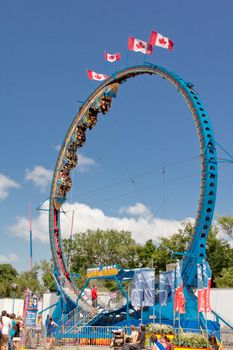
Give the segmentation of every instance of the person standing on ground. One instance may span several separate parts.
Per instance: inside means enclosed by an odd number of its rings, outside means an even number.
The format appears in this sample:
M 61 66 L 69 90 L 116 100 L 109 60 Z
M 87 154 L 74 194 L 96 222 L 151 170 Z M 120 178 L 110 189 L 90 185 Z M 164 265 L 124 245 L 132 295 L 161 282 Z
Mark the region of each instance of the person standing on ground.
M 55 330 L 58 325 L 54 322 L 52 317 L 50 316 L 49 322 L 47 328 L 47 341 L 46 350 L 50 350 L 52 347 L 55 341 L 54 334 Z
M 17 317 L 15 326 L 14 329 L 15 327 L 15 332 L 13 338 L 13 346 L 14 350 L 19 350 L 19 344 L 21 339 L 20 338 L 20 328 L 22 324 L 22 322 L 19 317 L 18 319 Z
M 217 340 L 214 334 L 212 334 L 208 337 L 210 338 L 208 339 L 212 349 L 215 350 L 219 350 L 219 346 L 217 342 Z
M 13 312 L 10 316 L 11 322 L 11 327 L 9 332 L 8 343 L 8 349 L 11 350 L 12 350 L 13 340 L 12 342 L 15 332 L 15 328 L 16 322 L 15 318 L 16 318 L 14 313 Z
M 2 318 L 0 315 L 0 350 L 1 350 L 2 342 L 2 329 L 3 327 L 2 322 Z
M 8 342 L 9 334 L 11 326 L 11 319 L 7 316 L 7 312 L 6 311 L 2 311 L 2 350 L 8 350 Z
M 96 285 L 94 285 L 91 291 L 92 305 L 92 307 L 97 308 L 97 289 Z

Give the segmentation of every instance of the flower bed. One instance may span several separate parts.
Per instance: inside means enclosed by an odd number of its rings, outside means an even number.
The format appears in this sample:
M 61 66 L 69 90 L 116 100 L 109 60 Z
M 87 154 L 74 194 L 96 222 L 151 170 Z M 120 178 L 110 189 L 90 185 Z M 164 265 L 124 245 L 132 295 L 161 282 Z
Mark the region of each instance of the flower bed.
M 180 333 L 182 334 L 178 334 L 173 338 L 172 342 L 176 350 L 187 348 L 190 349 L 206 349 L 210 348 L 207 340 L 204 336 L 200 334 L 190 333 Z
M 148 324 L 146 327 L 146 338 L 145 345 L 146 347 L 150 347 L 151 343 L 150 340 L 152 333 L 156 334 L 156 335 L 158 339 L 162 336 L 160 335 L 165 335 L 171 340 L 174 338 L 175 334 L 175 329 L 171 326 L 164 324 Z
M 190 347 L 179 347 L 175 346 L 174 345 L 173 350 L 200 350 L 200 348 L 196 348 Z M 212 348 L 201 348 L 202 349 L 208 350 L 212 350 Z
M 166 335 L 171 341 L 174 350 L 189 350 L 206 349 L 211 350 L 211 348 L 208 343 L 206 337 L 201 334 L 193 333 L 183 333 L 177 334 L 175 333 L 175 329 L 171 326 L 163 324 L 148 324 L 146 327 L 146 342 L 145 342 L 147 347 L 150 346 L 150 338 L 152 333 L 155 333 L 158 339 L 162 336 L 160 335 Z
M 156 333 L 157 335 L 161 335 L 161 334 L 169 336 L 168 335 L 172 336 L 171 335 L 175 336 L 175 330 L 172 326 L 164 324 L 159 324 L 155 323 L 157 324 L 148 324 L 146 327 L 146 332 L 151 333 Z

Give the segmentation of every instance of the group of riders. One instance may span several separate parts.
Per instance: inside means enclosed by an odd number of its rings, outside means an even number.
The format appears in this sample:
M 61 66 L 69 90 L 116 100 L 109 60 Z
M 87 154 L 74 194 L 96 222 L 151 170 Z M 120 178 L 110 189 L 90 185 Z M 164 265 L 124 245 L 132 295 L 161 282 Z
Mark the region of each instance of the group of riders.
M 81 147 L 85 144 L 86 140 L 86 133 L 87 129 L 91 130 L 97 123 L 98 113 L 106 114 L 110 108 L 112 98 L 105 95 L 98 99 L 98 100 L 94 105 L 89 108 L 85 115 L 84 121 L 76 126 L 75 135 L 73 140 L 69 144 L 66 150 L 65 155 L 65 159 L 62 165 L 60 172 L 60 177 L 61 183 L 58 189 L 57 195 L 60 197 L 65 197 L 67 192 L 71 189 L 72 181 L 70 175 L 70 171 L 75 168 L 78 163 L 78 158 L 76 153 L 77 149 Z

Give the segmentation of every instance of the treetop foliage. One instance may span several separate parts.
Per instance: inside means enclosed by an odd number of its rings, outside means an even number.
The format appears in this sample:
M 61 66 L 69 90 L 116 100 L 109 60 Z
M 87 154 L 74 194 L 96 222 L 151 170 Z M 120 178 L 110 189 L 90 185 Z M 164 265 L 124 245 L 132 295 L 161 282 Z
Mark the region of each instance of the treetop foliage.
M 183 227 L 169 237 L 160 237 L 156 244 L 150 239 L 143 245 L 139 245 L 132 237 L 131 233 L 127 231 L 105 230 L 89 230 L 83 233 L 76 233 L 73 240 L 67 239 L 63 239 L 63 246 L 67 259 L 67 263 L 70 268 L 71 273 L 78 273 L 82 276 L 77 281 L 80 287 L 85 281 L 85 277 L 87 268 L 103 265 L 108 265 L 117 264 L 123 268 L 154 267 L 157 274 L 166 269 L 166 264 L 175 262 L 176 258 L 172 252 L 183 252 L 187 249 L 190 242 L 193 231 L 193 226 L 191 222 L 184 222 Z M 233 248 L 230 241 L 221 236 L 222 230 L 232 241 L 233 217 L 219 217 L 217 225 L 212 225 L 207 241 L 207 258 L 213 273 L 213 281 L 212 285 L 218 287 L 233 287 Z M 29 286 L 33 293 L 40 295 L 47 290 L 55 291 L 55 287 L 53 277 L 53 262 L 44 260 L 34 266 L 33 271 L 27 271 L 19 273 L 9 264 L 0 264 L 0 297 L 14 296 L 23 297 L 26 291 Z M 14 292 L 12 288 L 12 283 L 16 283 L 17 287 Z

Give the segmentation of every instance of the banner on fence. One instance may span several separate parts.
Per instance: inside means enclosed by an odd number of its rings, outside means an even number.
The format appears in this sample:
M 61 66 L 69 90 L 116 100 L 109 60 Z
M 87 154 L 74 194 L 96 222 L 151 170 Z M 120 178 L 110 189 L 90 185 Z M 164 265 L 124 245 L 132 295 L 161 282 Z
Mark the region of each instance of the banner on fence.
M 133 306 L 139 306 L 137 307 L 146 306 L 153 306 L 155 302 L 155 278 L 154 269 L 144 268 L 146 269 L 140 269 L 137 271 L 135 271 L 134 276 L 132 281 L 131 294 L 131 302 Z
M 186 312 L 185 309 L 185 304 L 186 302 L 184 294 L 183 283 L 181 272 L 181 263 L 179 262 L 177 262 L 176 271 L 176 284 L 174 300 L 174 310 L 180 314 L 184 314 Z
M 162 272 L 160 273 L 159 280 L 159 300 L 160 306 L 166 306 L 169 293 L 174 293 L 175 272 L 174 270 L 169 270 L 171 271 Z

